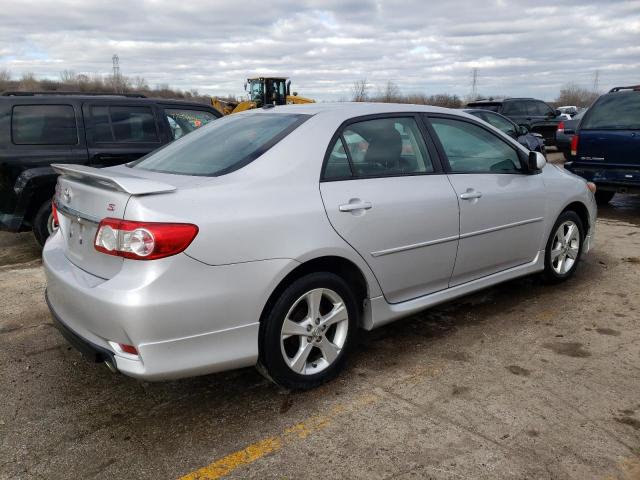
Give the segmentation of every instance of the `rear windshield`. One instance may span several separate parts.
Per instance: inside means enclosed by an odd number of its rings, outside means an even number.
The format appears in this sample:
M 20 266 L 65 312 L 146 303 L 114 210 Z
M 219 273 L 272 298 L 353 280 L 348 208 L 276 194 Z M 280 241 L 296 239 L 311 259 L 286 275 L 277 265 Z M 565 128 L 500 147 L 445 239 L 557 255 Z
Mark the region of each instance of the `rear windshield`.
M 137 161 L 128 164 L 129 167 L 145 169 L 165 173 L 204 176 L 219 176 L 241 168 L 260 156 L 290 133 L 308 118 L 309 115 L 264 113 L 232 115 L 219 119 L 148 155 Z
M 580 129 L 640 129 L 640 92 L 631 91 L 608 94 L 601 97 L 588 111 L 585 115 L 581 123 Z

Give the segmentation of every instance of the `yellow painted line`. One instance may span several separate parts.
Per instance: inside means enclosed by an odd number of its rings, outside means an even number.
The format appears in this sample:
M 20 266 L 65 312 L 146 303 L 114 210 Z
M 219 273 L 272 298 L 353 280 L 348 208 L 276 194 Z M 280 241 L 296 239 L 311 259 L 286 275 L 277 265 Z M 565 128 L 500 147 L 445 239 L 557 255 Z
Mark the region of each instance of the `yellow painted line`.
M 307 438 L 308 436 L 329 426 L 334 418 L 349 411 L 354 410 L 378 400 L 376 395 L 366 395 L 346 405 L 338 405 L 332 408 L 327 415 L 319 415 L 313 416 L 301 422 L 286 428 L 280 435 L 269 437 L 251 444 L 244 448 L 223 457 L 206 466 L 180 477 L 180 480 L 214 480 L 224 477 L 239 468 L 253 463 L 269 454 L 279 451 L 282 447 L 295 441 Z

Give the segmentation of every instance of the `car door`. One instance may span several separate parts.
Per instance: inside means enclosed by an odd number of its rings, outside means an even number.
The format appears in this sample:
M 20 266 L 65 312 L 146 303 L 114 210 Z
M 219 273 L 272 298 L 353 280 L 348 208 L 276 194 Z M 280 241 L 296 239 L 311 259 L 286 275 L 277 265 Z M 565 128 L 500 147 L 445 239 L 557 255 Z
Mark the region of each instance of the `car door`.
M 460 237 L 456 261 L 450 284 L 452 286 L 464 283 L 534 261 L 543 245 L 545 202 L 545 188 L 541 175 L 528 174 L 524 167 L 518 149 L 496 133 L 473 121 L 454 117 L 429 115 L 430 130 L 435 137 L 440 154 L 446 161 L 448 176 L 459 199 L 460 207 Z
M 83 105 L 83 112 L 85 120 L 89 158 L 89 163 L 96 167 L 106 167 L 126 163 L 137 159 L 149 153 L 168 141 L 161 129 L 158 119 L 158 108 L 152 104 L 132 104 L 95 101 Z
M 530 129 L 531 131 L 542 135 L 547 145 L 555 143 L 555 134 L 559 120 L 556 118 L 555 111 L 544 102 L 537 100 L 525 100 L 528 115 L 527 119 L 531 126 Z
M 441 169 L 433 145 L 428 146 L 423 135 L 423 126 L 418 116 L 409 115 L 361 117 L 340 128 L 328 149 L 320 186 L 321 194 L 329 220 L 334 228 L 368 263 L 379 282 L 388 302 L 397 303 L 447 288 L 455 260 L 458 240 L 458 203 L 454 190 Z

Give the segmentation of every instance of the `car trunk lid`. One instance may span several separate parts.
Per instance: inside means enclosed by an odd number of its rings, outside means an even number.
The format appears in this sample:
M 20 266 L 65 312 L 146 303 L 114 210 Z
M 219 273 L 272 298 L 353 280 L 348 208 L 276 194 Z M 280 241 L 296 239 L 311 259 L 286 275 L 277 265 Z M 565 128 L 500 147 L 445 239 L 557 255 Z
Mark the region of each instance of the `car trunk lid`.
M 175 186 L 159 181 L 142 178 L 111 169 L 100 169 L 79 165 L 53 164 L 53 168 L 60 175 L 56 189 L 55 202 L 58 209 L 59 228 L 64 239 L 65 254 L 69 261 L 83 270 L 104 279 L 112 278 L 122 268 L 123 258 L 98 252 L 94 247 L 94 242 L 99 223 L 103 219 L 109 217 L 123 219 L 128 201 L 132 196 L 168 193 L 177 190 Z

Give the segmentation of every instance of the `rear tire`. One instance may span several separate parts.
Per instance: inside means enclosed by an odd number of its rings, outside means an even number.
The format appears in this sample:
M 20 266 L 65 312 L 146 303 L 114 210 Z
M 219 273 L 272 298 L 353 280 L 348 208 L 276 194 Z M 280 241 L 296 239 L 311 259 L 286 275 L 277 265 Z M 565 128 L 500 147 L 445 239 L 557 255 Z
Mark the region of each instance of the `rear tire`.
M 51 201 L 47 199 L 39 208 L 32 222 L 32 229 L 35 237 L 40 246 L 43 247 L 47 239 L 53 231 L 57 227 L 54 223 L 52 210 Z
M 544 279 L 550 283 L 558 283 L 566 280 L 574 274 L 580 260 L 585 236 L 584 227 L 580 218 L 574 211 L 565 211 L 559 216 L 552 229 L 545 250 L 545 266 L 543 274 Z
M 280 386 L 293 390 L 302 390 L 316 387 L 334 378 L 343 368 L 357 333 L 359 311 L 356 298 L 347 284 L 341 277 L 329 272 L 319 272 L 306 275 L 296 280 L 284 290 L 263 321 L 260 348 L 259 370 L 266 369 L 267 377 Z
M 615 192 L 611 191 L 603 191 L 597 190 L 595 194 L 596 203 L 599 205 L 605 205 L 609 203 L 611 201 L 615 194 Z

